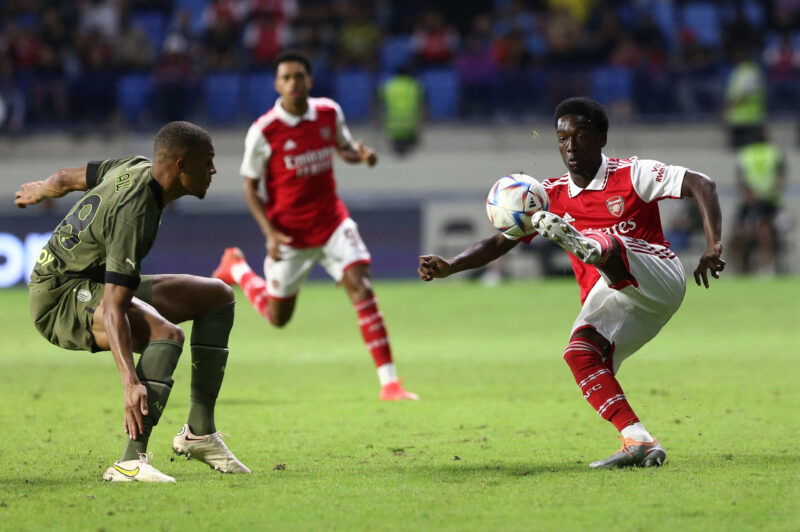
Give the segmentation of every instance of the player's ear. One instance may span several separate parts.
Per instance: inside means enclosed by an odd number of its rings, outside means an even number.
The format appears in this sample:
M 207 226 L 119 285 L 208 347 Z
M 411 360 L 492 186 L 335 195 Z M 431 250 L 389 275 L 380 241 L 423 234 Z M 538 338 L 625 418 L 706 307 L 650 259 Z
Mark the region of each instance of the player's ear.
M 310 73 L 307 77 L 307 88 L 310 90 L 313 86 L 313 76 L 311 76 Z
M 603 133 L 601 136 L 600 140 L 601 144 L 601 147 L 605 147 L 607 143 L 607 133 Z

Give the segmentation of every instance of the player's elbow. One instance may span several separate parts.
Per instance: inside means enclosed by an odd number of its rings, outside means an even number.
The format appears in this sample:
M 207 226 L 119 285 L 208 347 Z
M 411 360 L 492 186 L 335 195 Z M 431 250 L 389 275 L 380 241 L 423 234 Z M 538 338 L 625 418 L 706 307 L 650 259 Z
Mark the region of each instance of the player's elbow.
M 716 194 L 716 182 L 708 176 L 702 173 L 687 171 L 682 192 L 683 197 L 689 196 L 700 197 Z

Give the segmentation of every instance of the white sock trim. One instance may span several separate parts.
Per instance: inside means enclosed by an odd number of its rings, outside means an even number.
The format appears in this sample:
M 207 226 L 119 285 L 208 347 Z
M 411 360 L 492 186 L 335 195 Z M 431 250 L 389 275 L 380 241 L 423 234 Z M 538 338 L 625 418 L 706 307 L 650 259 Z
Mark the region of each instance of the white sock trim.
M 379 380 L 381 386 L 385 386 L 387 384 L 398 381 L 397 371 L 393 363 L 387 363 L 377 368 L 377 372 Z
M 231 275 L 236 283 L 240 284 L 243 276 L 251 270 L 248 264 L 244 260 L 236 263 L 231 266 Z
M 655 439 L 646 429 L 641 422 L 636 422 L 624 428 L 621 432 L 622 436 L 626 438 L 630 438 L 637 441 L 647 443 L 655 441 Z

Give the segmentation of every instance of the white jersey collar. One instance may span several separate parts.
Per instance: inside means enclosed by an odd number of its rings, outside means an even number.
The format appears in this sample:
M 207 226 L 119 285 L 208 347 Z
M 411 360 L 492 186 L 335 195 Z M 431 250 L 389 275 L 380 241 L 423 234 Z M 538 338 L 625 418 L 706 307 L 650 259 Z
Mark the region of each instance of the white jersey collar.
M 302 120 L 315 121 L 317 117 L 316 109 L 311 98 L 307 98 L 307 111 L 301 116 L 295 115 L 288 112 L 281 104 L 281 98 L 277 98 L 274 108 L 279 119 L 289 126 L 293 127 L 299 124 Z
M 602 156 L 601 164 L 597 172 L 593 178 L 585 188 L 582 188 L 575 184 L 571 172 L 568 172 L 569 178 L 569 197 L 575 197 L 580 194 L 583 190 L 601 190 L 605 189 L 608 179 L 608 159 L 603 153 Z

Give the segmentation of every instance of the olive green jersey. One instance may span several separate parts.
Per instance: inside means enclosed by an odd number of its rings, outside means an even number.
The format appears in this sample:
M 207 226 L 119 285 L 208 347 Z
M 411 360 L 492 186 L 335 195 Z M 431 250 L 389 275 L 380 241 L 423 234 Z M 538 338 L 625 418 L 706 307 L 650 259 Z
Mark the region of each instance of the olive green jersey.
M 151 248 L 157 233 L 163 208 L 163 190 L 151 174 L 151 160 L 141 156 L 132 156 L 121 159 L 91 162 L 87 166 L 88 191 L 72 208 L 55 230 L 40 254 L 31 277 L 35 280 L 55 276 L 86 278 L 100 282 L 121 285 L 135 290 L 139 283 L 141 263 Z

